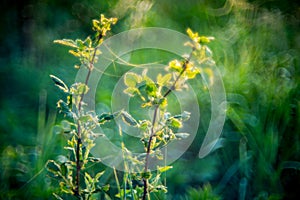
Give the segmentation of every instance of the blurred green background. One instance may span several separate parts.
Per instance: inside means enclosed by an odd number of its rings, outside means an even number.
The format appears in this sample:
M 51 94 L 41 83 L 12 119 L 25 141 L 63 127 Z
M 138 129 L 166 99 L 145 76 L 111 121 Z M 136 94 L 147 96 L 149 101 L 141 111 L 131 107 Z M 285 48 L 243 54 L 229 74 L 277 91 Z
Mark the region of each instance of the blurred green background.
M 219 69 L 222 74 L 228 102 L 227 116 L 220 147 L 204 159 L 198 159 L 199 143 L 206 133 L 210 110 L 209 93 L 202 91 L 197 94 L 201 111 L 201 121 L 197 137 L 189 149 L 174 165 L 173 169 L 167 173 L 168 199 L 199 199 L 200 188 L 208 182 L 211 186 L 211 192 L 225 199 L 300 199 L 300 170 L 300 92 L 299 88 L 300 74 L 300 3 L 296 0 L 187 0 L 183 1 L 177 0 L 118 0 L 105 1 L 99 0 L 82 1 L 76 0 L 31 0 L 1 0 L 0 42 L 0 82 L 1 88 L 0 111 L 0 175 L 1 179 L 0 199 L 51 199 L 52 187 L 44 169 L 45 162 L 63 153 L 64 137 L 56 133 L 62 117 L 56 113 L 56 102 L 61 96 L 51 82 L 48 74 L 54 74 L 63 77 L 66 84 L 71 84 L 77 73 L 73 66 L 78 61 L 67 53 L 67 48 L 53 44 L 54 39 L 68 38 L 72 39 L 83 38 L 91 34 L 90 28 L 91 20 L 98 17 L 100 13 L 119 18 L 119 22 L 112 30 L 113 34 L 133 28 L 151 26 L 169 28 L 183 33 L 189 27 L 203 35 L 215 36 L 216 40 L 210 45 Z M 110 103 L 109 86 L 107 91 L 98 95 L 101 100 L 106 106 Z M 108 174 L 106 178 L 109 182 L 111 178 Z M 200 81 L 191 84 L 201 85 Z

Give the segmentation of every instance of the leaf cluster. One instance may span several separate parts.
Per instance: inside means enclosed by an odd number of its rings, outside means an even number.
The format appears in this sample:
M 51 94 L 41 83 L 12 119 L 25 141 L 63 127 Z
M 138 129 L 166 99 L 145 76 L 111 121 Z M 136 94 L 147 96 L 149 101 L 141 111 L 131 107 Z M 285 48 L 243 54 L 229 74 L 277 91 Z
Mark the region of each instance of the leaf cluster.
M 115 24 L 117 20 L 116 18 L 105 18 L 104 15 L 100 15 L 100 20 L 93 20 L 93 30 L 96 31 L 93 41 L 90 36 L 83 40 L 78 39 L 74 40 L 67 39 L 57 40 L 53 42 L 73 48 L 68 52 L 78 58 L 81 66 L 83 66 L 88 69 L 88 74 L 84 83 L 80 82 L 76 82 L 69 87 L 59 78 L 53 75 L 50 76 L 56 86 L 67 96 L 66 100 L 61 99 L 56 103 L 59 110 L 68 120 L 64 121 L 68 128 L 68 130 L 62 132 L 67 134 L 67 145 L 63 148 L 68 151 L 67 156 L 60 156 L 64 159 L 56 160 L 49 160 L 46 165 L 49 172 L 59 183 L 59 191 L 53 195 L 60 200 L 62 195 L 68 194 L 83 199 L 88 199 L 95 198 L 94 193 L 104 192 L 108 191 L 110 185 L 100 186 L 99 183 L 99 178 L 103 175 L 104 171 L 99 172 L 95 174 L 94 172 L 89 170 L 89 166 L 100 161 L 100 159 L 92 157 L 90 153 L 91 150 L 95 145 L 94 139 L 102 134 L 94 132 L 95 128 L 104 123 L 114 118 L 114 115 L 110 115 L 109 113 L 103 113 L 98 116 L 94 111 L 86 111 L 85 108 L 84 96 L 89 92 L 88 82 L 91 73 L 97 60 L 97 56 L 101 53 L 98 49 L 99 45 L 103 42 L 103 38 L 111 28 L 111 25 Z M 79 68 L 77 64 L 74 68 Z
M 154 80 L 147 75 L 146 69 L 140 74 L 132 72 L 127 72 L 124 77 L 124 82 L 127 87 L 123 92 L 134 98 L 139 98 L 142 102 L 140 107 L 146 111 L 150 109 L 154 110 L 152 119 L 142 119 L 138 120 L 133 118 L 129 113 L 122 111 L 121 115 L 124 122 L 130 126 L 138 127 L 142 133 L 141 141 L 143 144 L 145 153 L 141 154 L 142 160 L 139 164 L 142 163 L 143 167 L 134 166 L 140 171 L 130 178 L 136 181 L 143 181 L 143 184 L 135 186 L 134 192 L 128 191 L 128 195 L 132 197 L 132 193 L 137 194 L 137 197 L 145 199 L 150 193 L 167 192 L 167 188 L 161 183 L 161 177 L 164 172 L 172 168 L 172 166 L 157 166 L 156 172 L 151 172 L 148 168 L 150 158 L 154 158 L 159 160 L 163 160 L 162 148 L 172 141 L 189 137 L 189 133 L 177 132 L 184 126 L 184 122 L 190 118 L 190 113 L 186 111 L 180 114 L 171 114 L 168 110 L 168 97 L 171 92 L 188 89 L 187 82 L 189 79 L 193 79 L 204 70 L 201 69 L 202 65 L 207 64 L 213 64 L 212 54 L 210 50 L 205 44 L 209 43 L 214 38 L 210 37 L 198 36 L 198 33 L 194 33 L 189 28 L 187 32 L 191 40 L 185 44 L 192 47 L 192 52 L 183 60 L 172 60 L 165 68 L 165 74 L 159 73 Z M 132 157 L 130 153 L 126 155 L 128 160 L 139 159 Z M 125 197 L 127 193 L 118 193 L 118 197 Z M 197 64 L 191 61 L 192 56 L 196 58 Z
M 56 86 L 67 95 L 66 101 L 60 99 L 57 103 L 58 110 L 69 119 L 64 122 L 68 124 L 68 140 L 65 149 L 69 151 L 68 156 L 61 156 L 59 161 L 49 160 L 46 167 L 53 177 L 57 178 L 59 183 L 59 191 L 54 196 L 61 199 L 60 194 L 69 194 L 82 199 L 91 199 L 95 193 L 108 191 L 109 185 L 99 186 L 99 178 L 103 175 L 104 171 L 96 173 L 89 172 L 88 164 L 101 161 L 100 159 L 90 156 L 91 149 L 95 146 L 94 139 L 102 134 L 94 132 L 95 128 L 100 125 L 119 116 L 127 125 L 139 128 L 141 133 L 141 142 L 144 147 L 144 153 L 136 157 L 130 150 L 129 151 L 123 141 L 121 144 L 123 155 L 125 161 L 124 166 L 127 171 L 124 175 L 123 180 L 123 190 L 119 184 L 119 193 L 114 196 L 123 199 L 127 198 L 140 199 L 149 199 L 152 194 L 159 194 L 167 192 L 167 188 L 162 182 L 162 177 L 165 172 L 172 168 L 172 166 L 157 166 L 155 172 L 149 171 L 149 159 L 154 158 L 160 160 L 164 159 L 161 149 L 174 140 L 186 139 L 190 133 L 180 132 L 180 129 L 184 126 L 184 122 L 190 118 L 190 112 L 184 111 L 179 114 L 173 114 L 168 111 L 168 96 L 174 91 L 188 89 L 187 81 L 194 78 L 203 71 L 201 65 L 213 64 L 212 54 L 209 48 L 205 45 L 214 39 L 209 37 L 200 36 L 189 29 L 186 31 L 192 41 L 185 43 L 193 49 L 188 56 L 183 56 L 184 60 L 173 60 L 165 67 L 165 71 L 158 74 L 154 80 L 148 75 L 146 69 L 140 74 L 129 72 L 124 75 L 124 82 L 127 88 L 123 91 L 131 97 L 140 99 L 142 102 L 140 106 L 147 112 L 149 108 L 153 110 L 153 115 L 152 119 L 136 119 L 124 110 L 119 111 L 115 113 L 103 113 L 98 115 L 93 111 L 86 111 L 85 108 L 84 96 L 89 92 L 88 81 L 98 57 L 101 53 L 98 49 L 111 27 L 118 20 L 115 18 L 106 18 L 102 14 L 99 20 L 93 20 L 93 30 L 96 32 L 94 38 L 88 37 L 84 40 L 77 39 L 73 40 L 68 39 L 56 40 L 53 42 L 70 47 L 69 53 L 78 58 L 81 66 L 85 67 L 88 71 L 85 82 L 76 82 L 69 87 L 59 78 L 53 75 L 50 76 Z M 196 58 L 196 64 L 191 60 L 192 56 Z M 74 68 L 80 68 L 76 64 Z M 118 183 L 118 179 L 116 175 L 116 182 Z

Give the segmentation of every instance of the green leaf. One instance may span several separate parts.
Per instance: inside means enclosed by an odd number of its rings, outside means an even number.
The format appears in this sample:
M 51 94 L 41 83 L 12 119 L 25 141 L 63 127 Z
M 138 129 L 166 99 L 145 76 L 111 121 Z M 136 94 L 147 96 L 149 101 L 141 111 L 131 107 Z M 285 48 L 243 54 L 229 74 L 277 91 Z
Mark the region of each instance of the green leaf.
M 189 27 L 187 30 L 188 37 L 189 36 L 194 42 L 199 43 L 205 44 L 210 42 L 215 39 L 214 37 L 200 36 L 199 36 L 197 32 L 194 33 Z
M 124 92 L 125 93 L 132 97 L 136 94 L 140 93 L 139 92 L 138 88 L 134 87 L 129 87 L 125 89 Z
M 167 170 L 174 168 L 171 166 L 165 166 L 161 167 L 158 167 L 158 171 L 161 173 L 166 172 L 164 171 L 169 171 Z
M 138 75 L 132 72 L 127 72 L 129 73 L 126 73 L 124 78 L 124 82 L 126 86 L 134 88 L 137 84 L 141 82 L 142 80 L 141 76 Z
M 168 120 L 168 121 L 170 125 L 171 126 L 175 128 L 181 128 L 182 126 L 182 122 L 179 120 L 175 118 L 171 118 L 169 119 Z
M 84 174 L 85 183 L 87 186 L 91 184 L 92 182 L 93 184 L 93 179 L 86 171 Z
M 99 24 L 100 26 L 100 21 L 98 20 L 94 20 L 96 19 L 92 20 L 93 26 L 93 30 L 97 31 L 101 30 Z
M 55 176 L 59 176 L 60 174 L 61 168 L 59 164 L 53 160 L 48 160 L 47 164 L 46 165 L 46 169 L 50 172 Z
M 138 124 L 138 123 L 128 112 L 124 111 L 122 111 L 121 114 L 121 116 L 124 122 L 131 126 L 137 126 Z
M 90 162 L 98 162 L 96 163 L 101 162 L 101 159 L 100 158 L 90 157 L 88 158 Z
M 160 98 L 159 104 L 161 109 L 163 109 L 167 107 L 168 103 L 167 98 L 162 98 L 161 100 Z
M 76 48 L 77 48 L 76 42 L 70 39 L 63 39 L 61 40 L 54 40 L 54 44 L 55 43 L 71 47 Z
M 79 53 L 76 49 L 76 51 L 74 50 L 69 50 L 69 53 L 76 57 L 81 57 L 80 51 Z
M 76 39 L 75 42 L 77 46 L 79 49 L 83 49 L 85 46 L 84 41 L 83 41 L 80 39 Z
M 100 124 L 104 124 L 104 123 L 109 121 L 112 120 L 118 116 L 119 116 L 120 112 L 116 112 L 112 114 L 108 113 L 103 113 L 99 116 L 98 117 L 98 121 Z
M 216 38 L 212 37 L 201 36 L 200 39 L 200 43 L 207 44 L 205 43 L 209 43 Z
M 100 189 L 105 192 L 107 192 L 109 190 L 110 186 L 108 183 L 107 185 L 101 186 Z
M 192 113 L 185 111 L 183 113 L 179 115 L 175 115 L 174 118 L 184 121 L 188 120 L 190 118 L 190 114 Z
M 95 145 L 95 143 L 93 143 L 93 140 L 87 139 L 86 138 L 85 145 L 86 148 L 85 149 L 83 160 L 87 162 L 90 151 Z
M 145 88 L 146 92 L 149 96 L 156 97 L 157 93 L 156 95 L 158 89 L 157 88 L 155 83 L 147 83 Z
M 182 71 L 182 65 L 183 65 L 180 61 L 176 60 L 174 60 L 168 63 L 170 64 L 168 66 L 175 71 L 180 72 Z
M 85 94 L 89 91 L 89 87 L 86 84 L 82 83 L 76 83 L 72 85 L 70 91 L 71 94 L 76 95 L 80 95 Z
M 74 136 L 69 140 L 68 141 L 68 145 L 74 149 L 77 143 L 76 141 L 76 137 Z
M 56 199 L 61 200 L 63 200 L 63 198 L 62 198 L 56 194 L 54 192 L 53 195 Z
M 145 179 L 150 179 L 152 175 L 150 171 L 146 171 L 148 172 L 143 172 L 141 173 L 141 177 Z
M 206 57 L 212 57 L 212 53 L 213 54 L 211 50 L 206 46 L 206 45 L 202 47 L 205 49 L 205 53 Z
M 164 158 L 164 157 L 160 149 L 156 149 L 154 152 L 154 154 L 156 158 L 156 159 L 161 160 L 165 159 Z
M 163 76 L 160 74 L 158 74 L 157 79 L 157 84 L 161 86 L 164 86 L 171 80 L 172 76 L 169 72 L 168 74 L 167 74 L 164 76 Z
M 57 103 L 57 108 L 58 108 L 60 113 L 64 114 L 64 115 L 69 117 L 72 118 L 73 118 L 73 112 L 70 110 L 69 105 L 62 100 L 59 100 Z
M 124 192 L 124 190 L 121 190 L 117 195 L 116 193 L 115 197 L 120 198 L 125 198 L 123 197 L 128 196 L 126 195 L 131 193 L 131 190 L 130 189 L 126 189 L 125 191 L 125 195 Z
M 68 194 L 73 194 L 73 192 L 71 188 L 70 189 L 69 185 L 66 185 L 66 182 L 61 182 L 59 183 L 60 189 L 61 191 Z
M 187 78 L 189 79 L 193 79 L 197 76 L 196 75 L 200 73 L 200 71 L 198 70 L 187 70 L 186 73 Z
M 140 106 L 143 108 L 149 107 L 153 106 L 153 104 L 150 100 L 149 102 L 144 103 Z
M 107 194 L 105 192 L 104 197 L 105 195 L 105 200 L 111 200 L 111 197 Z
M 145 131 L 151 127 L 152 125 L 152 123 L 148 120 L 142 120 L 144 121 L 140 121 L 140 127 L 139 127 L 141 130 Z
M 183 139 L 187 139 L 185 138 L 189 137 L 190 134 L 188 133 L 175 133 L 176 138 Z
M 69 91 L 69 89 L 63 81 L 57 77 L 53 75 L 50 75 L 50 77 L 53 81 L 57 87 L 66 93 L 70 92 Z
M 64 176 L 66 176 L 68 171 L 67 168 L 66 163 L 63 163 L 60 165 L 61 169 L 61 174 Z
M 94 179 L 95 179 L 96 182 L 98 182 L 99 178 L 103 175 L 105 171 L 103 171 L 98 173 L 97 173 Z
M 89 49 L 94 51 L 96 49 L 92 48 L 92 41 L 90 37 L 87 37 L 84 41 L 85 46 L 89 48 Z M 96 53 L 97 53 L 97 52 L 96 51 Z
M 194 33 L 189 27 L 186 32 L 187 32 L 188 35 L 194 42 L 199 43 L 200 42 L 200 38 L 197 32 Z

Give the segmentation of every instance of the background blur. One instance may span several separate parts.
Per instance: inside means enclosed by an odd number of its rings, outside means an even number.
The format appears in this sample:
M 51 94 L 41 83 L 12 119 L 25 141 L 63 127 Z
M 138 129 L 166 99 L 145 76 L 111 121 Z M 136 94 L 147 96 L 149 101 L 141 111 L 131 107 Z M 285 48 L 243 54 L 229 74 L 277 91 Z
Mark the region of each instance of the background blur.
M 203 184 L 210 183 L 213 192 L 225 199 L 299 199 L 300 171 L 300 92 L 299 88 L 300 74 L 300 3 L 296 0 L 189 0 L 182 1 L 178 0 L 118 0 L 105 1 L 99 0 L 82 1 L 76 0 L 22 0 L 1 0 L 0 35 L 0 83 L 1 87 L 0 112 L 0 199 L 51 199 L 52 190 L 44 168 L 45 162 L 61 154 L 64 138 L 57 133 L 62 116 L 56 114 L 56 102 L 61 96 L 50 80 L 49 73 L 63 78 L 67 84 L 71 84 L 77 73 L 73 66 L 78 61 L 67 53 L 67 49 L 53 43 L 53 39 L 72 38 L 84 38 L 90 34 L 91 20 L 103 13 L 107 16 L 119 18 L 119 22 L 112 30 L 113 34 L 134 28 L 152 26 L 169 28 L 183 33 L 189 27 L 203 35 L 215 36 L 216 40 L 210 45 L 219 68 L 222 74 L 228 101 L 227 117 L 219 148 L 204 159 L 196 158 L 200 148 L 199 141 L 203 139 L 207 129 L 206 121 L 210 116 L 209 92 L 199 92 L 198 97 L 201 113 L 201 123 L 196 140 L 185 155 L 174 163 L 174 168 L 167 173 L 168 199 L 179 199 L 192 194 L 194 188 L 199 191 Z M 109 91 L 99 94 L 100 101 L 108 105 L 111 97 Z M 110 180 L 110 174 L 105 179 Z

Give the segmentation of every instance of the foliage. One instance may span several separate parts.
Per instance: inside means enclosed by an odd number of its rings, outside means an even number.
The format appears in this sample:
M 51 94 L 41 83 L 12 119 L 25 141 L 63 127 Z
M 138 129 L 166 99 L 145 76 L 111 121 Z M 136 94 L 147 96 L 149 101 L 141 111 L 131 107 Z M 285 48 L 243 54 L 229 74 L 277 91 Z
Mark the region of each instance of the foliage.
M 146 119 L 137 120 L 127 113 L 122 112 L 122 118 L 128 125 L 140 128 L 142 136 L 141 140 L 144 146 L 145 158 L 141 162 L 134 166 L 138 172 L 131 176 L 132 181 L 142 181 L 143 185 L 138 185 L 133 189 L 127 193 L 119 193 L 117 196 L 125 199 L 127 195 L 132 198 L 132 194 L 135 194 L 133 199 L 150 199 L 151 193 L 167 192 L 167 188 L 161 183 L 162 173 L 172 168 L 172 166 L 157 166 L 157 170 L 154 173 L 149 170 L 149 161 L 150 157 L 154 157 L 159 160 L 164 159 L 161 149 L 173 140 L 189 138 L 189 133 L 181 133 L 175 131 L 183 126 L 183 122 L 189 119 L 190 113 L 185 111 L 178 115 L 172 115 L 168 110 L 168 96 L 172 91 L 181 90 L 188 88 L 186 84 L 187 80 L 195 78 L 201 71 L 203 63 L 207 66 L 214 64 L 211 52 L 207 45 L 213 38 L 211 37 L 198 36 L 198 33 L 193 33 L 191 29 L 187 29 L 187 33 L 192 41 L 185 44 L 191 47 L 192 51 L 183 61 L 177 60 L 171 60 L 165 70 L 165 74 L 158 73 L 156 80 L 151 79 L 147 74 L 147 69 L 140 74 L 129 72 L 125 74 L 124 82 L 127 87 L 124 91 L 130 96 L 139 98 L 142 102 L 140 106 L 146 111 L 149 109 L 153 109 L 153 115 L 150 120 Z M 192 56 L 195 56 L 197 63 L 191 61 Z M 136 159 L 129 155 L 128 160 Z M 125 149 L 126 153 L 129 150 Z
M 167 111 L 168 100 L 168 96 L 174 90 L 180 90 L 187 88 L 186 81 L 194 78 L 201 72 L 201 68 L 204 63 L 207 66 L 215 64 L 213 60 L 211 51 L 206 44 L 215 38 L 210 37 L 198 36 L 198 33 L 193 33 L 191 29 L 186 30 L 192 41 L 184 44 L 191 47 L 192 51 L 183 61 L 175 60 L 171 61 L 166 68 L 166 73 L 157 75 L 156 80 L 152 80 L 147 74 L 147 70 L 143 70 L 142 74 L 138 74 L 131 72 L 126 73 L 124 81 L 127 88 L 123 91 L 132 97 L 138 96 L 142 101 L 141 107 L 145 109 L 153 108 L 154 112 L 151 121 L 146 119 L 138 120 L 134 119 L 130 114 L 123 110 L 113 114 L 103 113 L 98 117 L 94 111 L 85 111 L 84 108 L 83 96 L 89 92 L 88 82 L 99 54 L 98 46 L 102 44 L 103 38 L 110 29 L 111 24 L 115 24 L 117 20 L 113 18 L 107 19 L 102 14 L 100 20 L 93 20 L 93 29 L 96 33 L 94 43 L 89 37 L 83 41 L 78 39 L 74 41 L 69 39 L 57 40 L 53 42 L 74 48 L 68 51 L 80 60 L 81 65 L 87 68 L 88 72 L 84 83 L 74 83 L 70 88 L 60 79 L 53 75 L 49 75 L 55 85 L 67 95 L 67 101 L 59 100 L 57 106 L 61 113 L 72 121 L 68 122 L 70 138 L 65 149 L 70 151 L 70 155 L 66 157 L 62 154 L 59 161 L 49 160 L 47 164 L 47 168 L 54 178 L 59 179 L 59 193 L 54 193 L 56 198 L 61 198 L 59 194 L 68 194 L 84 199 L 90 199 L 94 193 L 101 191 L 107 191 L 108 186 L 101 187 L 98 185 L 99 179 L 104 172 L 98 172 L 92 177 L 91 172 L 87 172 L 86 167 L 90 162 L 100 161 L 99 158 L 90 157 L 90 150 L 95 145 L 94 140 L 98 135 L 93 132 L 98 125 L 120 116 L 124 122 L 130 126 L 139 127 L 143 135 L 141 139 L 144 146 L 145 156 L 141 161 L 132 156 L 130 152 L 122 142 L 123 156 L 127 163 L 125 167 L 128 172 L 124 174 L 124 183 L 129 182 L 130 190 L 120 189 L 116 197 L 123 199 L 129 198 L 138 199 L 150 199 L 151 193 L 167 192 L 166 186 L 162 184 L 161 177 L 164 172 L 172 168 L 172 166 L 158 166 L 155 175 L 149 169 L 149 162 L 150 157 L 154 157 L 159 160 L 163 159 L 163 154 L 160 149 L 165 146 L 171 141 L 177 139 L 184 139 L 188 137 L 189 133 L 181 133 L 175 131 L 183 126 L 183 122 L 189 119 L 190 113 L 185 111 L 181 114 L 173 115 Z M 82 188 L 81 178 L 82 170 L 86 170 L 83 175 L 85 188 Z M 133 181 L 143 181 L 142 185 L 131 186 Z M 192 56 L 195 56 L 197 64 L 191 61 Z M 137 170 L 140 173 L 132 173 Z M 76 64 L 75 68 L 80 68 Z
M 86 111 L 84 108 L 85 104 L 84 99 L 84 95 L 88 93 L 89 89 L 87 85 L 95 63 L 97 60 L 97 56 L 101 53 L 98 49 L 99 45 L 103 42 L 103 38 L 110 29 L 111 25 L 116 23 L 117 19 L 113 18 L 106 19 L 102 14 L 99 20 L 93 20 L 93 30 L 96 32 L 94 41 L 93 42 L 89 36 L 83 41 L 79 39 L 74 41 L 69 39 L 57 40 L 53 42 L 73 48 L 69 52 L 80 60 L 81 67 L 87 68 L 88 72 L 84 83 L 78 82 L 75 83 L 69 87 L 60 79 L 53 75 L 50 76 L 56 86 L 67 95 L 67 101 L 60 100 L 56 103 L 59 110 L 64 116 L 68 118 L 67 125 L 69 127 L 68 134 L 69 134 L 67 144 L 64 148 L 70 152 L 67 156 L 61 155 L 59 161 L 49 160 L 47 163 L 47 169 L 58 182 L 59 180 L 59 191 L 53 195 L 59 199 L 64 198 L 65 194 L 69 194 L 81 199 L 87 199 L 96 198 L 95 194 L 99 192 L 105 192 L 109 189 L 109 185 L 99 186 L 99 178 L 103 175 L 104 171 L 96 172 L 88 170 L 89 166 L 95 162 L 99 162 L 99 159 L 91 156 L 89 151 L 95 146 L 94 139 L 100 135 L 93 132 L 100 122 L 105 123 L 107 118 L 100 117 L 100 120 L 94 111 Z M 76 64 L 75 68 L 79 68 Z
M 188 189 L 188 193 L 186 196 L 181 199 L 184 200 L 220 200 L 221 198 L 217 195 L 213 193 L 212 189 L 210 184 L 207 184 L 202 187 L 204 188 L 200 188 L 198 189 L 192 188 Z
M 53 112 L 46 114 L 46 93 L 44 91 L 40 93 L 40 102 L 38 120 L 38 133 L 36 137 L 36 146 L 27 146 L 19 145 L 15 147 L 11 145 L 6 147 L 2 152 L 0 166 L 1 171 L 0 175 L 1 179 L 1 192 L 0 199 L 9 199 L 26 198 L 35 199 L 40 198 L 47 199 L 52 194 L 53 189 L 49 183 L 49 178 L 47 178 L 44 168 L 47 159 L 51 158 L 52 154 L 60 145 L 61 138 L 52 133 L 54 124 L 57 115 Z
M 48 1 L 31 0 L 18 2 L 10 1 L 2 2 L 1 45 L 0 74 L 1 92 L 0 105 L 1 159 L 0 166 L 1 190 L 1 199 L 50 199 L 55 186 L 51 177 L 47 176 L 44 167 L 46 160 L 59 160 L 64 155 L 65 137 L 69 138 L 70 124 L 66 121 L 61 121 L 62 115 L 54 116 L 55 103 L 61 96 L 54 87 L 50 87 L 49 74 L 58 74 L 69 88 L 77 69 L 63 68 L 78 62 L 76 58 L 66 56 L 64 48 L 58 48 L 50 43 L 56 38 L 80 38 L 84 35 L 91 34 L 89 23 L 99 12 L 113 14 L 119 18 L 118 26 L 112 28 L 114 33 L 134 27 L 164 27 L 183 32 L 188 25 L 204 34 L 213 33 L 217 40 L 209 45 L 214 53 L 214 58 L 223 76 L 224 86 L 227 92 L 228 102 L 228 117 L 223 131 L 221 147 L 204 159 L 197 159 L 199 147 L 207 128 L 205 123 L 210 117 L 209 91 L 197 95 L 201 112 L 200 125 L 195 141 L 185 154 L 173 164 L 173 168 L 166 173 L 168 194 L 167 199 L 178 199 L 192 187 L 196 189 L 209 181 L 213 191 L 224 199 L 270 199 L 274 198 L 295 199 L 299 198 L 299 146 L 299 109 L 299 54 L 299 1 L 294 0 L 286 1 L 245 0 L 203 1 L 193 0 L 183 3 L 179 0 L 151 1 L 130 0 L 106 1 L 93 0 L 89 1 L 60 1 L 56 0 Z M 114 197 L 115 179 L 107 170 L 101 177 L 111 184 L 110 191 Z M 110 101 L 110 96 L 106 89 L 100 95 L 105 103 Z M 101 123 L 112 117 L 110 113 L 97 116 L 102 119 Z M 46 100 L 39 101 L 39 93 L 47 90 Z M 100 173 L 105 167 L 98 167 L 98 161 L 93 170 Z M 202 85 L 197 80 L 193 79 L 190 84 Z

